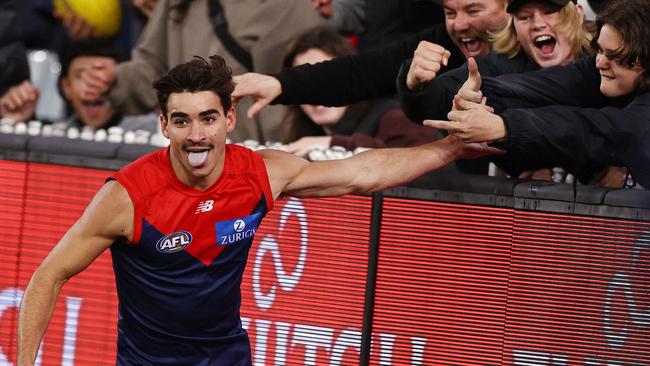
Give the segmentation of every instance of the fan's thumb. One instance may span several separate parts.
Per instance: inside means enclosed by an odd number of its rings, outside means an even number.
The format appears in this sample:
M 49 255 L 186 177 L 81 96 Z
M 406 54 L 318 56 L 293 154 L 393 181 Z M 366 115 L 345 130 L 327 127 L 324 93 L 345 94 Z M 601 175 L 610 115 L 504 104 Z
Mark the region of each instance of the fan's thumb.
M 475 60 L 472 56 L 468 60 L 468 74 L 467 85 L 474 91 L 479 91 L 481 87 L 481 77 Z

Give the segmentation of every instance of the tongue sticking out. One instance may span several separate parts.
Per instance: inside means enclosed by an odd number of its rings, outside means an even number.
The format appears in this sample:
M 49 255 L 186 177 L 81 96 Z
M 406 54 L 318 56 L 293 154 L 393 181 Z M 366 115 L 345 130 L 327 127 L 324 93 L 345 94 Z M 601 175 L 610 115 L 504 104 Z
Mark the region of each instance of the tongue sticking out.
M 188 156 L 190 164 L 195 167 L 201 166 L 205 161 L 208 155 L 208 151 L 206 150 L 207 151 L 197 152 L 189 152 Z

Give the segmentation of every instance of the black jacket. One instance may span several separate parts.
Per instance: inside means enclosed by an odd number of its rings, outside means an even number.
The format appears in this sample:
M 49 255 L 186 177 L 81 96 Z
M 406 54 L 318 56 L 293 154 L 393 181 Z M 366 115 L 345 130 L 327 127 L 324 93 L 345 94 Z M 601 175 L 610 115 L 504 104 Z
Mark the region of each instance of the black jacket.
M 626 166 L 638 182 L 645 187 L 650 187 L 650 93 L 635 94 L 617 98 L 610 98 L 599 92 L 600 76 L 595 64 L 595 55 L 584 57 L 569 65 L 555 67 L 520 75 L 506 75 L 494 78 L 484 77 L 482 89 L 489 103 L 504 120 L 507 132 L 504 148 L 509 152 L 506 156 L 498 158 L 509 171 L 519 171 L 542 167 L 561 166 L 573 173 L 583 182 L 588 181 L 594 173 L 607 166 Z
M 411 91 L 406 87 L 406 78 L 412 60 L 410 59 L 402 64 L 397 81 L 398 94 L 404 112 L 413 122 L 420 123 L 425 119 L 447 119 L 447 114 L 451 109 L 453 99 L 461 85 L 466 81 L 468 74 L 466 63 L 455 69 L 446 72 L 438 76 L 419 90 Z M 539 66 L 523 52 L 511 59 L 504 55 L 493 52 L 484 58 L 476 58 L 477 65 L 481 76 L 495 76 L 513 73 L 520 73 L 538 70 Z
M 0 95 L 4 94 L 10 87 L 23 81 L 29 79 L 29 68 L 26 56 L 26 50 L 22 42 L 18 25 L 16 21 L 16 5 L 15 0 L 0 0 Z
M 420 41 L 425 40 L 438 44 L 451 52 L 447 70 L 452 69 L 461 65 L 465 60 L 464 55 L 454 44 L 443 24 L 386 47 L 360 52 L 358 55 L 343 57 L 313 65 L 304 65 L 285 69 L 276 75 L 282 86 L 282 94 L 274 100 L 272 104 L 312 104 L 330 106 L 343 106 L 364 100 L 381 98 L 393 95 L 397 92 L 395 82 L 400 66 L 404 60 L 411 58 Z
M 360 46 L 367 49 L 374 48 L 404 39 L 409 36 L 431 28 L 431 24 L 437 24 L 444 23 L 444 13 L 442 7 L 434 2 L 429 0 L 365 0 L 365 31 L 360 38 Z
M 467 63 L 455 69 L 447 71 L 430 82 L 422 89 L 415 91 L 409 91 L 406 86 L 406 79 L 411 61 L 410 59 L 403 63 L 397 79 L 397 87 L 402 108 L 407 117 L 412 121 L 420 125 L 424 119 L 439 119 L 446 120 L 454 98 L 459 88 L 467 78 Z M 539 69 L 538 65 L 527 57 L 523 52 L 517 57 L 510 59 L 503 55 L 494 52 L 484 58 L 476 58 L 479 71 L 482 76 L 493 76 L 511 73 L 520 73 Z M 472 174 L 487 174 L 490 157 L 471 160 L 459 160 L 456 165 L 460 172 Z

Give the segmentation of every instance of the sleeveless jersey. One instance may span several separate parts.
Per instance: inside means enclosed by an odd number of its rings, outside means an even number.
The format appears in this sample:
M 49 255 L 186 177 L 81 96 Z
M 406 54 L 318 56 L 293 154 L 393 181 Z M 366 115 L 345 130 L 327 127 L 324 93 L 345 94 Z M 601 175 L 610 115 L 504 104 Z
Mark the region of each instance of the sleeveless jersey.
M 146 155 L 130 164 L 111 177 L 125 187 L 134 205 L 133 234 L 129 241 L 118 241 L 111 246 L 111 251 L 119 301 L 117 365 L 250 365 L 251 359 L 248 335 L 242 327 L 239 313 L 241 297 L 240 286 L 249 250 L 260 221 L 272 207 L 273 200 L 265 165 L 260 155 L 248 149 L 234 145 L 226 145 L 224 169 L 219 179 L 207 191 L 198 191 L 184 184 L 177 179 L 170 165 L 168 149 L 162 149 Z

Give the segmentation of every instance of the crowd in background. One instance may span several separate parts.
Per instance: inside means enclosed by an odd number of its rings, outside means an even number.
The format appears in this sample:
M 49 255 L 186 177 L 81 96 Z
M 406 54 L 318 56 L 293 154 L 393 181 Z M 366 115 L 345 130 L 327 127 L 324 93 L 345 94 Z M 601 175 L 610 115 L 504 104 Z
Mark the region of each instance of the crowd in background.
M 487 174 L 490 161 L 511 177 L 552 180 L 557 167 L 574 175 L 581 183 L 617 187 L 650 185 L 644 166 L 650 166 L 646 150 L 645 120 L 650 117 L 643 99 L 647 91 L 645 71 L 649 48 L 641 30 L 634 29 L 634 19 L 618 19 L 627 10 L 615 3 L 626 3 L 642 17 L 650 12 L 643 0 L 582 1 L 566 0 L 93 0 L 0 0 L 0 118 L 16 123 L 38 119 L 58 126 L 100 129 L 119 126 L 126 130 L 146 130 L 154 133 L 158 128 L 157 99 L 150 84 L 173 66 L 198 56 L 222 55 L 233 70 L 237 87 L 234 93 L 239 124 L 229 138 L 233 141 L 281 142 L 286 150 L 304 157 L 313 149 L 340 146 L 348 149 L 416 146 L 454 133 L 469 143 L 486 141 L 504 148 L 506 155 L 456 163 L 454 169 L 461 173 Z M 59 115 L 39 114 L 38 103 L 51 94 L 61 95 L 64 107 Z M 56 77 L 35 80 L 35 50 L 55 61 L 48 71 Z

